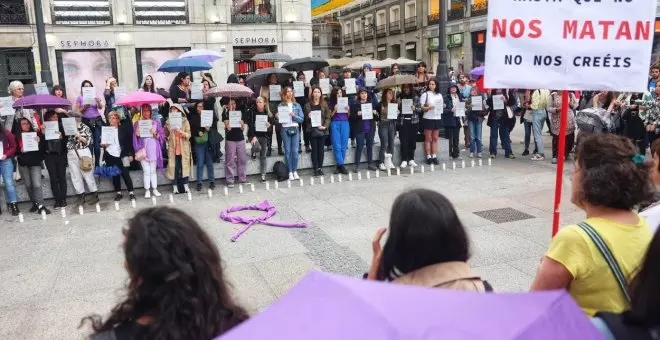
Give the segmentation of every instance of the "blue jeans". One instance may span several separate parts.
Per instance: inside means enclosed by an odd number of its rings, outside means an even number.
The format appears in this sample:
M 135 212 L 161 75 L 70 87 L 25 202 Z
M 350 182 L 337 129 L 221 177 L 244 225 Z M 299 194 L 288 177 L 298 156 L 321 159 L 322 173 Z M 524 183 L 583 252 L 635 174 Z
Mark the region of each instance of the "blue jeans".
M 498 133 L 501 140 L 502 147 L 505 151 L 506 156 L 512 154 L 510 135 L 510 132 L 508 126 L 501 118 L 497 118 L 492 120 L 490 128 L 491 133 L 490 136 L 489 152 L 492 156 L 497 154 L 497 149 Z
M 206 164 L 208 178 L 211 182 L 215 180 L 213 163 L 211 153 L 208 148 L 208 142 L 203 144 L 195 144 L 194 146 L 197 159 L 196 167 L 197 171 L 197 183 L 202 184 L 204 167 Z
M 468 125 L 471 139 L 470 144 L 470 153 L 475 153 L 473 152 L 482 153 L 482 125 L 483 121 L 480 119 L 476 121 L 469 120 Z
M 524 126 L 524 148 L 525 150 L 529 150 L 530 140 L 531 142 L 532 126 L 532 122 L 525 121 L 523 124 Z
M 356 140 L 355 167 L 358 168 L 360 163 L 360 159 L 362 154 L 362 150 L 366 141 L 367 160 L 367 164 L 371 165 L 373 158 L 373 147 L 375 132 L 372 128 L 372 130 L 367 132 L 362 131 L 355 134 Z
M 543 125 L 547 117 L 547 114 L 544 108 L 541 110 L 533 110 L 532 128 L 538 154 L 544 156 L 544 149 L 543 138 L 542 133 Z
M 337 166 L 343 166 L 345 161 L 346 152 L 347 152 L 350 130 L 349 121 L 332 121 L 330 127 L 330 131 L 331 139 L 333 150 L 334 155 Z
M 300 133 L 297 127 L 293 127 L 285 128 L 283 127 L 280 133 L 281 133 L 284 148 L 285 156 L 285 162 L 288 168 L 289 172 L 293 172 L 297 171 L 298 165 L 298 153 L 300 145 Z M 290 135 L 288 131 L 295 131 L 294 135 Z
M 8 158 L 0 161 L 0 169 L 1 175 L 3 179 L 6 192 L 7 196 L 7 203 L 16 203 L 17 199 L 16 190 L 13 178 L 14 166 L 13 162 L 13 158 Z

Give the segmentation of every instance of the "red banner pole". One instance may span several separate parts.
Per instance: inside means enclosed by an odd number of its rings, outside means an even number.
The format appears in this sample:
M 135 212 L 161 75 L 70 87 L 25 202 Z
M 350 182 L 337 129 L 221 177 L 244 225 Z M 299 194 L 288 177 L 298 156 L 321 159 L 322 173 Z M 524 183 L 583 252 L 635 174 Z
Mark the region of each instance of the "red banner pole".
M 557 157 L 558 159 L 557 166 L 554 208 L 552 236 L 553 236 L 558 232 L 559 226 L 560 210 L 562 187 L 564 162 L 565 158 L 565 147 L 567 118 L 569 101 L 569 91 L 564 90 L 562 93 L 562 102 L 560 118 L 559 140 Z

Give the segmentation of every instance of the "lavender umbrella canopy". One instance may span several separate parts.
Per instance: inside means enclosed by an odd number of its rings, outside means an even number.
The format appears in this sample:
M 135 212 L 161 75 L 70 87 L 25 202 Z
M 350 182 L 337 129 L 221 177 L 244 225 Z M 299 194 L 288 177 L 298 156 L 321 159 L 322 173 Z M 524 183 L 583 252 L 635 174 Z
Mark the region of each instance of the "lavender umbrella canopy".
M 66 98 L 62 98 L 55 96 L 47 94 L 36 94 L 22 97 L 16 100 L 13 104 L 13 108 L 17 109 L 21 108 L 32 109 L 43 109 L 66 108 L 71 108 L 71 103 Z
M 478 78 L 484 75 L 485 69 L 485 67 L 484 66 L 480 66 L 471 70 L 470 73 L 473 78 Z
M 223 84 L 210 89 L 207 93 L 208 96 L 217 97 L 250 97 L 255 93 L 248 87 L 240 84 L 232 83 L 226 83 L 228 84 Z
M 565 340 L 569 339 L 594 340 L 603 338 L 566 291 L 553 291 L 529 293 L 500 294 L 424 288 L 356 279 L 312 271 L 283 297 L 265 310 L 217 339 L 222 340 L 268 339 L 305 340 L 435 340 L 440 339 L 463 340 Z

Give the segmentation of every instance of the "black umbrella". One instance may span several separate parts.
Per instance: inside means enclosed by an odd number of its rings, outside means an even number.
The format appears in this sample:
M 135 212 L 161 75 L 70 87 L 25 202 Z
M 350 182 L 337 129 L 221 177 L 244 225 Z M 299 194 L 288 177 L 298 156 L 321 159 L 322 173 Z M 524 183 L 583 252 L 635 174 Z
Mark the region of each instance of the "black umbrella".
M 285 64 L 281 67 L 290 71 L 305 71 L 321 69 L 329 66 L 329 63 L 325 60 L 318 57 L 305 57 L 301 58 L 294 59 L 285 63 Z
M 270 74 L 276 74 L 278 79 L 278 84 L 285 84 L 288 80 L 294 78 L 290 71 L 282 68 L 263 68 L 265 69 L 260 69 L 249 75 L 246 81 L 248 85 L 263 85 Z

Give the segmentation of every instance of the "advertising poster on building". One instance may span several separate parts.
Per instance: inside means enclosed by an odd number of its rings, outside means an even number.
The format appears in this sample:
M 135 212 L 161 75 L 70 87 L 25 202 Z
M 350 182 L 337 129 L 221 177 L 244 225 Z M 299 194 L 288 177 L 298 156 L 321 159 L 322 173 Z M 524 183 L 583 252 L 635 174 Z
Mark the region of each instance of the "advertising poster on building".
M 84 80 L 90 80 L 96 89 L 98 98 L 103 98 L 103 94 L 106 79 L 116 74 L 116 64 L 114 50 L 91 50 L 89 51 L 57 51 L 57 65 L 60 85 L 65 86 L 66 96 L 73 103 L 81 94 L 81 85 Z
M 656 0 L 596 1 L 531 1 L 500 0 L 488 2 L 488 42 L 486 46 L 485 75 L 485 87 L 490 88 L 509 88 L 573 90 L 601 90 L 638 92 L 646 90 L 647 79 L 655 25 Z
M 154 81 L 156 88 L 162 88 L 166 90 L 169 90 L 171 84 L 177 74 L 175 73 L 166 73 L 157 71 L 160 66 L 167 60 L 178 58 L 182 54 L 190 50 L 186 48 L 180 48 L 178 49 L 139 49 L 136 55 L 138 59 L 138 73 L 140 85 L 141 87 L 147 75 L 151 75 Z

